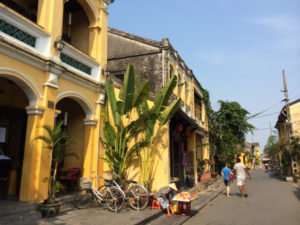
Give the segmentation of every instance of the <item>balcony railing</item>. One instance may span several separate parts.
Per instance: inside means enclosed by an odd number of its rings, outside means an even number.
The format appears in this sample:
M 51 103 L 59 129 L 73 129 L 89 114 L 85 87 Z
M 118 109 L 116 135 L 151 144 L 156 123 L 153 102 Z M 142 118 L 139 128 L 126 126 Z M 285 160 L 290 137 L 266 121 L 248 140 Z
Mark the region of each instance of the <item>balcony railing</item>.
M 36 24 L 26 18 L 22 16 L 0 3 L 0 36 L 4 37 L 8 40 L 16 44 L 23 46 L 39 53 L 49 57 L 50 51 L 51 38 L 49 34 Z
M 94 59 L 87 55 L 70 45 L 64 42 L 65 47 L 64 47 L 60 53 L 60 59 L 63 65 L 71 70 L 81 74 L 81 75 L 90 77 L 98 81 L 100 81 L 100 64 L 95 61 Z

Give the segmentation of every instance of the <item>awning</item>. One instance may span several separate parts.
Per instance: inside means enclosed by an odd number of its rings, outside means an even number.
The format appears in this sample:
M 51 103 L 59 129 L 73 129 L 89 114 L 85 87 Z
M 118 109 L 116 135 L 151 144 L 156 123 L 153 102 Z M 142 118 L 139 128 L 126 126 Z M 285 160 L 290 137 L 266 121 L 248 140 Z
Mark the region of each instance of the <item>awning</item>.
M 205 130 L 199 126 L 196 120 L 195 120 L 190 117 L 181 109 L 180 109 L 174 114 L 173 118 L 177 119 L 178 120 L 182 123 L 186 124 L 187 128 L 188 126 L 191 131 L 198 130 L 203 130 L 201 131 Z

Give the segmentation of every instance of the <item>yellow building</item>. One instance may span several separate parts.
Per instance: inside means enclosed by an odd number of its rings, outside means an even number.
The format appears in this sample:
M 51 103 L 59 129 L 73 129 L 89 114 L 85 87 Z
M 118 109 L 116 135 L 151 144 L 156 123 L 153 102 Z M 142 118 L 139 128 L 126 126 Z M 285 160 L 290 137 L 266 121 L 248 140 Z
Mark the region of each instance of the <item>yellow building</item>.
M 72 158 L 66 159 L 61 167 L 62 170 L 73 167 L 80 168 L 81 175 L 89 176 L 91 170 L 98 171 L 98 162 L 99 136 L 101 131 L 100 112 L 105 95 L 104 84 L 105 79 L 103 69 L 107 63 L 107 9 L 109 1 L 99 0 L 12 0 L 0 2 L 0 147 L 4 155 L 0 160 L 2 177 L 1 182 L 1 197 L 7 197 L 7 195 L 18 196 L 21 201 L 39 202 L 47 198 L 47 183 L 43 182 L 45 177 L 49 177 L 50 171 L 50 163 L 49 152 L 41 141 L 33 140 L 38 135 L 43 135 L 45 131 L 40 128 L 44 125 L 54 126 L 55 122 L 61 119 L 65 119 L 65 129 L 77 143 L 69 147 L 68 151 L 74 152 L 79 156 L 79 160 Z
M 133 65 L 136 73 L 140 75 L 142 79 L 149 80 L 151 90 L 150 101 L 153 101 L 157 93 L 171 77 L 174 73 L 178 78 L 178 83 L 170 100 L 181 98 L 181 107 L 165 127 L 164 132 L 160 139 L 159 147 L 159 151 L 156 158 L 157 166 L 155 172 L 153 188 L 154 191 L 162 186 L 174 181 L 181 186 L 185 185 L 187 177 L 193 179 L 198 183 L 197 164 L 197 159 L 209 159 L 209 150 L 207 145 L 208 141 L 208 127 L 207 120 L 203 98 L 203 89 L 193 73 L 187 66 L 176 50 L 172 46 L 167 38 L 160 41 L 155 41 L 111 28 L 108 28 L 108 64 L 107 69 L 110 78 L 116 88 L 118 88 L 121 81 L 123 80 L 125 71 L 129 63 Z M 130 178 L 137 180 L 141 183 L 141 177 L 138 168 L 133 168 Z M 209 168 L 207 167 L 205 172 L 209 174 Z
M 289 126 L 287 118 L 287 112 L 286 107 L 283 107 L 278 117 L 277 123 L 276 123 L 275 127 L 276 127 L 278 131 L 280 150 L 280 159 L 282 159 L 282 152 L 285 147 L 288 151 L 289 149 L 289 142 L 292 136 L 293 137 L 300 137 L 300 120 L 299 122 L 300 114 L 300 99 L 297 99 L 299 100 L 294 101 L 289 104 L 290 118 L 290 126 Z M 292 157 L 292 163 L 291 161 L 293 174 L 294 174 L 300 171 L 300 159 L 295 156 L 296 157 Z
M 254 145 L 250 144 L 252 143 L 246 142 L 245 143 L 244 153 L 242 153 L 242 161 L 247 167 L 248 168 L 252 169 L 253 167 L 253 159 L 252 146 Z

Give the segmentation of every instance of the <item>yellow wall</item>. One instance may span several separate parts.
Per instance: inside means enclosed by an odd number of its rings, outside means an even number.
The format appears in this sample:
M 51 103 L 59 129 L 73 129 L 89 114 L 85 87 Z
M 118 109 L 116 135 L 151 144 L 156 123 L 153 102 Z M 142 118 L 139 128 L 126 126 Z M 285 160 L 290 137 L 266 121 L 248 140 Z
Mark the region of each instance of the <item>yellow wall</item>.
M 64 0 L 38 0 L 38 6 L 37 25 L 32 23 L 11 9 L 5 9 L 24 21 L 30 27 L 35 27 L 51 38 L 50 51 L 50 56 L 39 53 L 17 42 L 12 38 L 5 38 L 11 43 L 8 45 L 0 40 L 0 48 L 5 49 L 7 53 L 0 53 L 0 88 L 5 90 L 5 94 L 0 97 L 0 106 L 22 108 L 27 110 L 28 114 L 23 166 L 19 199 L 22 201 L 41 202 L 47 197 L 47 183 L 42 181 L 50 175 L 50 151 L 46 149 L 44 142 L 33 140 L 38 135 L 46 135 L 43 125 L 54 126 L 56 107 L 56 103 L 61 101 L 65 103 L 63 109 L 70 111 L 68 129 L 77 143 L 67 150 L 78 153 L 79 159 L 69 158 L 65 160 L 64 169 L 71 167 L 82 167 L 82 174 L 89 177 L 91 171 L 98 171 L 98 156 L 100 127 L 100 92 L 103 87 L 98 81 L 88 78 L 77 72 L 70 72 L 63 66 L 58 58 L 59 52 L 54 46 L 54 42 L 62 35 Z M 85 15 L 81 13 L 73 18 L 74 23 L 78 25 L 71 30 L 79 35 L 73 35 L 73 47 L 94 58 L 103 68 L 106 64 L 107 54 L 107 11 L 102 7 L 103 1 L 93 0 L 78 0 L 84 9 Z M 14 82 L 17 86 L 7 89 L 6 81 L 2 77 Z M 77 102 L 72 108 L 65 99 L 72 99 Z M 37 103 L 29 102 L 29 98 L 37 98 Z M 54 74 L 57 78 L 57 82 L 50 79 Z M 12 99 L 8 96 L 18 96 Z M 9 193 L 16 193 L 12 189 Z M 102 73 L 100 78 L 104 80 Z
M 299 120 L 300 116 L 300 102 L 297 102 L 297 103 L 290 105 L 291 122 L 292 126 L 293 134 L 293 136 L 300 136 L 300 124 Z

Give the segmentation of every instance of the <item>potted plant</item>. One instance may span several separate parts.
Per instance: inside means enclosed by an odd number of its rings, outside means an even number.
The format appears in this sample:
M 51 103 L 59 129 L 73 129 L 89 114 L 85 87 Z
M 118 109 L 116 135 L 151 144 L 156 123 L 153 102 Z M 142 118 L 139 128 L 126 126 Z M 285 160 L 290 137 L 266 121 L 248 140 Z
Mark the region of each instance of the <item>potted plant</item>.
M 48 183 L 48 198 L 44 202 L 40 204 L 40 209 L 43 217 L 49 217 L 56 216 L 59 212 L 60 207 L 62 204 L 62 202 L 56 200 L 56 193 L 63 189 L 63 185 L 56 179 L 57 174 L 57 170 L 59 163 L 63 161 L 65 157 L 72 156 L 79 158 L 75 153 L 66 153 L 66 149 L 69 145 L 73 143 L 70 137 L 62 128 L 64 122 L 63 120 L 58 122 L 58 124 L 53 128 L 47 125 L 42 126 L 46 131 L 48 135 L 44 136 L 41 135 L 36 137 L 35 140 L 41 140 L 46 143 L 46 148 L 51 151 L 51 167 L 52 169 L 50 177 L 45 178 L 44 181 Z

